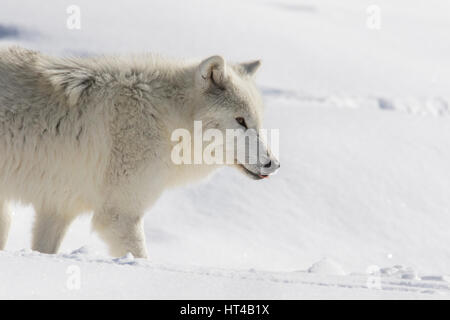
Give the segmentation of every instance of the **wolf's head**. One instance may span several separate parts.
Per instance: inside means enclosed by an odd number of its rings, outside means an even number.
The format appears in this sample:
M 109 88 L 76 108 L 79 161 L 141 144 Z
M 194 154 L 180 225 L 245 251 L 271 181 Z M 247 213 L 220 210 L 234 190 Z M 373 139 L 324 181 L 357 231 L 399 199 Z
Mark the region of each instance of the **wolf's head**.
M 196 95 L 196 109 L 194 118 L 202 121 L 203 130 L 212 129 L 221 131 L 225 138 L 232 129 L 235 134 L 233 140 L 228 139 L 224 145 L 226 147 L 225 154 L 232 152 L 234 156 L 232 163 L 227 161 L 228 165 L 235 166 L 250 178 L 259 179 L 266 178 L 280 167 L 279 161 L 269 151 L 261 134 L 263 106 L 261 96 L 254 83 L 253 76 L 260 65 L 260 61 L 228 65 L 221 56 L 213 56 L 202 61 L 198 66 L 195 77 Z

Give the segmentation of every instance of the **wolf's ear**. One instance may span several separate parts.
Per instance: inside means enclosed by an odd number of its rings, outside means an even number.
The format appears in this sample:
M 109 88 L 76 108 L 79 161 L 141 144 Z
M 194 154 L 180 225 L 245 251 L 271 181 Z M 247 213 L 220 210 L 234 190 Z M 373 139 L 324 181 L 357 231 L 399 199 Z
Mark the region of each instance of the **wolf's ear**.
M 197 71 L 197 75 L 196 80 L 198 84 L 201 88 L 206 89 L 212 85 L 214 85 L 220 88 L 224 88 L 225 74 L 225 62 L 222 56 L 213 56 L 204 60 L 200 63 Z
M 245 73 L 251 76 L 254 75 L 257 70 L 260 66 L 261 65 L 261 61 L 259 60 L 249 62 L 241 63 L 240 66 Z

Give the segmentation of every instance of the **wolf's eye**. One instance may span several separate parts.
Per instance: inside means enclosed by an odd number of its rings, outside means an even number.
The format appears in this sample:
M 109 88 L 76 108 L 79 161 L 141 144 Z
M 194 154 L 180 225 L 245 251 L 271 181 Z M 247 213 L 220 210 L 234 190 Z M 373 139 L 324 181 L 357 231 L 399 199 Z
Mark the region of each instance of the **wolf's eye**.
M 242 126 L 246 129 L 248 129 L 247 125 L 244 118 L 240 117 L 237 117 L 236 120 L 238 123 L 239 124 Z

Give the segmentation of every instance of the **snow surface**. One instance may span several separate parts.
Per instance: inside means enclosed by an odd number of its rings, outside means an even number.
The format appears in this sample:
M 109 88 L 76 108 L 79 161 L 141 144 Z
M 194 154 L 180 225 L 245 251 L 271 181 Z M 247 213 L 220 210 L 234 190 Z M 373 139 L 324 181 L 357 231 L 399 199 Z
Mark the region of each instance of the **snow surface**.
M 150 51 L 176 57 L 205 57 L 218 53 L 235 62 L 262 57 L 263 65 L 256 78 L 266 101 L 266 128 L 280 128 L 280 172 L 272 178 L 255 182 L 230 169 L 222 170 L 203 183 L 166 192 L 146 216 L 145 227 L 150 254 L 149 262 L 127 256 L 116 260 L 108 257 L 101 241 L 89 231 L 89 214 L 77 220 L 70 229 L 59 255 L 45 255 L 29 251 L 30 230 L 33 219 L 32 208 L 17 205 L 7 251 L 0 253 L 0 298 L 363 298 L 449 298 L 450 274 L 450 139 L 450 33 L 450 2 L 435 0 L 389 0 L 245 1 L 158 0 L 154 1 L 18 1 L 2 3 L 0 13 L 0 45 L 16 44 L 58 55 L 83 55 Z M 81 30 L 68 30 L 66 7 L 75 3 L 81 7 Z M 376 3 L 381 9 L 381 30 L 366 28 L 367 7 Z M 81 289 L 69 290 L 71 265 L 80 268 Z

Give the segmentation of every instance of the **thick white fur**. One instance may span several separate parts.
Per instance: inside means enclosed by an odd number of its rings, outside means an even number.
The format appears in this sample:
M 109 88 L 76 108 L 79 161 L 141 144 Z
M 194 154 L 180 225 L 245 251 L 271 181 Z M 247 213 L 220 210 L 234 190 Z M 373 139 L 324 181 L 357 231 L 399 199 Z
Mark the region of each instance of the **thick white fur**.
M 70 223 L 83 212 L 93 211 L 93 227 L 108 244 L 112 255 L 121 256 L 130 251 L 136 257 L 147 257 L 142 221 L 143 214 L 167 187 L 207 175 L 215 166 L 200 165 L 178 166 L 171 162 L 170 153 L 174 142 L 170 141 L 171 132 L 177 128 L 192 129 L 194 120 L 204 120 L 204 126 L 223 128 L 237 125 L 233 121 L 237 113 L 244 113 L 255 128 L 260 126 L 261 116 L 260 98 L 243 63 L 233 67 L 222 65 L 218 79 L 231 88 L 223 99 L 211 98 L 216 94 L 220 95 L 213 77 L 203 77 L 205 66 L 199 71 L 200 62 L 191 62 L 167 60 L 150 55 L 123 58 L 117 57 L 62 59 L 49 57 L 39 53 L 19 48 L 0 50 L 0 197 L 3 203 L 0 212 L 0 250 L 6 245 L 10 219 L 6 204 L 10 200 L 32 204 L 37 212 L 33 232 L 32 249 L 47 253 L 56 253 Z M 211 74 L 215 72 L 216 64 L 211 64 Z

